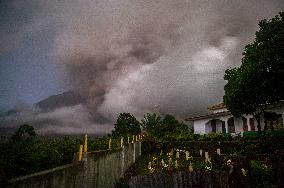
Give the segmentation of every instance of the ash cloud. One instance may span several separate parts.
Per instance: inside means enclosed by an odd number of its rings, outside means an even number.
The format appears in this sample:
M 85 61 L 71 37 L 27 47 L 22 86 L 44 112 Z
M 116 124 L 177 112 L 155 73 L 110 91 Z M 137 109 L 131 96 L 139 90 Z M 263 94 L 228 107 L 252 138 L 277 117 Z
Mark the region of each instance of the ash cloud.
M 16 128 L 23 124 L 29 124 L 33 125 L 37 133 L 41 135 L 51 135 L 55 134 L 62 135 L 79 135 L 88 133 L 90 135 L 104 135 L 110 132 L 112 128 L 111 124 L 96 123 L 92 121 L 92 116 L 89 111 L 85 106 L 81 104 L 76 105 L 63 107 L 59 107 L 51 111 L 47 111 L 34 107 L 27 107 L 24 109 L 16 110 L 11 114 L 4 116 L 0 116 L 1 130 L 5 132 L 9 131 L 12 135 Z
M 253 0 L 249 1 L 203 0 L 198 1 L 188 0 L 165 0 L 155 1 L 119 0 L 93 1 L 89 0 L 77 2 L 77 1 L 38 1 L 41 11 L 34 19 L 32 23 L 39 26 L 38 31 L 42 31 L 44 27 L 55 27 L 56 31 L 53 53 L 54 60 L 65 65 L 70 87 L 73 91 L 84 97 L 85 102 L 71 107 L 56 109 L 52 112 L 38 115 L 35 119 L 59 119 L 64 125 L 62 129 L 73 123 L 76 128 L 81 127 L 87 131 L 89 127 L 97 127 L 96 131 L 111 126 L 119 113 L 127 111 L 133 113 L 138 117 L 142 117 L 146 112 L 158 112 L 162 114 L 170 113 L 182 119 L 194 115 L 206 112 L 206 107 L 222 101 L 224 81 L 223 77 L 225 69 L 240 65 L 242 50 L 246 44 L 253 40 L 258 22 L 262 19 L 272 17 L 284 8 L 284 2 L 279 0 Z M 65 121 L 72 114 L 80 120 Z M 45 130 L 58 130 L 49 124 Z M 80 121 L 87 122 L 83 126 Z

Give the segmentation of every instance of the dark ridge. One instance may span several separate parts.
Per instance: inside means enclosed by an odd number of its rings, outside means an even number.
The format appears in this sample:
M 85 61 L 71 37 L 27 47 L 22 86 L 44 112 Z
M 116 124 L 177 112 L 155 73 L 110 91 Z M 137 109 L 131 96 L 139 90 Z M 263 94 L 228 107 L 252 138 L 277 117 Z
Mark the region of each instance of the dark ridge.
M 85 103 L 86 101 L 81 95 L 73 91 L 68 91 L 61 94 L 55 95 L 53 95 L 35 104 L 35 106 L 45 111 L 49 111 L 53 110 L 57 108 L 69 106 L 73 106 L 81 103 Z

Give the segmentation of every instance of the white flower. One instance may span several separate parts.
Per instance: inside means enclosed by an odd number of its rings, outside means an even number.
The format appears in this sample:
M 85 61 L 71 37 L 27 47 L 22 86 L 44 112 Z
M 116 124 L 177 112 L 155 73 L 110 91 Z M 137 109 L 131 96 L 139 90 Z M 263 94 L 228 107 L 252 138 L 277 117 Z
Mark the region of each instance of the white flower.
M 151 169 L 151 162 L 149 162 L 148 165 L 148 169 Z
M 175 168 L 178 168 L 178 161 L 176 159 L 175 164 Z
M 154 172 L 154 168 L 152 167 L 151 166 L 151 162 L 148 163 L 148 168 L 150 171 L 150 173 L 153 173 Z
M 211 166 L 205 166 L 205 169 L 210 171 L 212 168 Z
M 241 170 L 243 175 L 246 176 L 247 175 L 247 171 L 243 168 Z
M 229 159 L 227 162 L 228 167 L 230 164 L 231 166 L 232 161 Z
M 187 151 L 185 152 L 186 156 L 186 160 L 190 159 L 189 158 L 189 152 Z
M 177 158 L 179 158 L 179 152 L 177 150 L 176 157 Z
M 262 164 L 262 167 L 266 169 L 269 167 L 265 164 Z
M 173 164 L 172 163 L 172 158 L 169 158 L 169 165 Z

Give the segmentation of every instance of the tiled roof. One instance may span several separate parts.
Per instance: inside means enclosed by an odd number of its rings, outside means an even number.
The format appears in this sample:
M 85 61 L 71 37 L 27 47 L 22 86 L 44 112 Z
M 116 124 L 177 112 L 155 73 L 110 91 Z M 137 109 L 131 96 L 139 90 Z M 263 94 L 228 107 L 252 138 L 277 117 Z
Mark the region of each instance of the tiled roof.
M 185 121 L 201 120 L 202 119 L 213 118 L 222 116 L 231 115 L 231 112 L 227 111 L 223 111 L 225 112 L 214 113 L 205 115 L 203 115 L 192 117 L 185 119 Z
M 196 116 L 185 119 L 185 121 L 189 121 L 205 119 L 210 118 L 221 117 L 219 116 L 233 115 L 227 110 L 224 111 L 216 113 L 213 113 L 205 115 Z M 268 109 L 282 107 L 284 106 L 284 100 L 280 100 L 278 103 L 274 104 L 267 104 L 266 109 Z M 226 108 L 225 104 L 223 103 L 222 103 L 208 107 L 209 110 L 214 110 Z
M 218 104 L 211 106 L 208 107 L 209 110 L 213 110 L 226 108 L 226 107 L 224 103 L 219 103 L 221 104 Z

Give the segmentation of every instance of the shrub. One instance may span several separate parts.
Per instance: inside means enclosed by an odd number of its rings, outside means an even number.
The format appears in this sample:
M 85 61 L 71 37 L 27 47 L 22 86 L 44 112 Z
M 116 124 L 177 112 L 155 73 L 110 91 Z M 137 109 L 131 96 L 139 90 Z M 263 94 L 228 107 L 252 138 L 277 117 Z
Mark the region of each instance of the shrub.
M 276 187 L 273 183 L 272 169 L 271 167 L 261 163 L 260 161 L 256 160 L 252 160 L 250 166 L 251 166 L 252 180 L 252 184 L 255 185 L 256 188 L 269 188 Z

